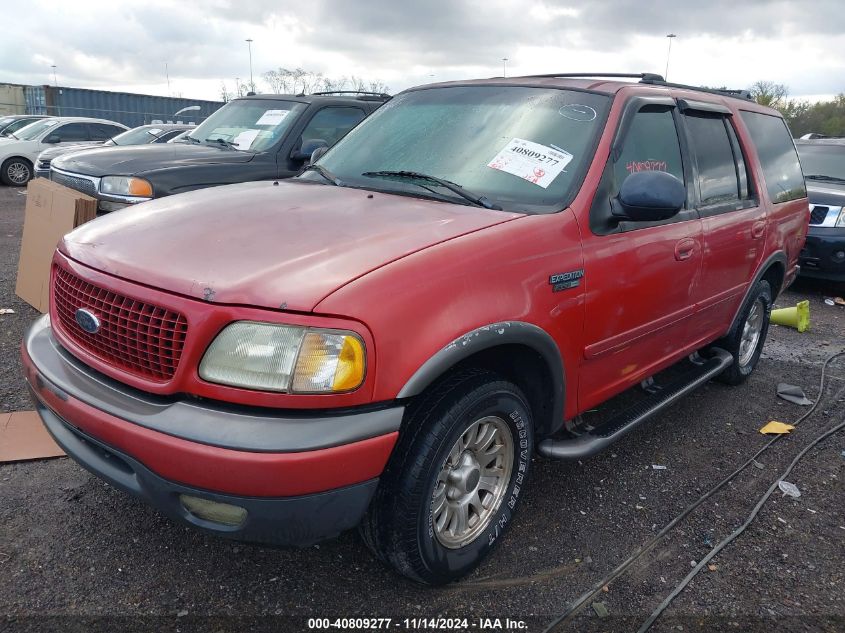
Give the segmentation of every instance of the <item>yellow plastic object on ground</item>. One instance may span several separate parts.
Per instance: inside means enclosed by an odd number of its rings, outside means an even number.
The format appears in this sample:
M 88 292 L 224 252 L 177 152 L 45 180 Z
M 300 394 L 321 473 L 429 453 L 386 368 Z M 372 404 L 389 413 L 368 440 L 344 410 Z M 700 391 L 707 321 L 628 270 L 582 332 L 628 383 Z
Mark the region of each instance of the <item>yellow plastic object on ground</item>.
M 787 434 L 796 427 L 796 426 L 773 420 L 762 427 L 759 432 L 763 434 Z
M 772 310 L 770 319 L 771 323 L 792 327 L 796 329 L 801 333 L 809 329 L 810 323 L 809 300 L 799 301 L 794 307 Z

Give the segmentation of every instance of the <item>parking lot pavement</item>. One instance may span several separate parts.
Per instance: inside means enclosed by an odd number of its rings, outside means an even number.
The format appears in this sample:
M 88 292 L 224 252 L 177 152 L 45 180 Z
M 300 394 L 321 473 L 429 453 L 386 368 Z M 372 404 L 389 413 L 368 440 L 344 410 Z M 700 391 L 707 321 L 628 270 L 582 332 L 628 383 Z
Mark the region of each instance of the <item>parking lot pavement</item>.
M 462 582 L 443 588 L 423 588 L 391 573 L 372 558 L 355 533 L 303 550 L 278 550 L 222 540 L 171 523 L 150 508 L 94 478 L 68 459 L 0 465 L 0 612 L 11 630 L 271 630 L 306 630 L 308 617 L 382 616 L 395 618 L 400 630 L 433 630 L 403 619 L 440 616 L 472 618 L 468 630 L 486 630 L 475 617 L 522 619 L 535 632 L 650 538 L 682 510 L 767 442 L 757 429 L 771 419 L 791 422 L 806 410 L 775 397 L 777 382 L 800 385 L 815 400 L 823 359 L 845 346 L 845 309 L 825 305 L 822 297 L 832 289 L 801 283 L 780 298 L 778 307 L 809 298 L 813 328 L 805 334 L 773 326 L 759 368 L 745 385 L 733 388 L 710 383 L 602 454 L 579 463 L 535 460 L 531 484 L 523 505 L 501 546 L 476 572 Z M 842 544 L 845 539 L 845 432 L 832 436 L 800 462 L 789 478 L 803 493 L 797 500 L 775 493 L 748 530 L 718 555 L 657 621 L 651 630 L 845 630 L 845 569 Z M 633 631 L 712 547 L 744 521 L 758 499 L 804 445 L 845 416 L 845 359 L 832 363 L 828 384 L 817 412 L 679 524 L 675 530 L 596 597 L 609 612 L 603 620 L 589 604 L 564 630 Z M 0 317 L 0 412 L 30 408 L 16 356 L 24 328 L 37 314 L 13 295 L 24 200 L 17 190 L 0 187 L 0 307 L 12 307 L 17 313 Z

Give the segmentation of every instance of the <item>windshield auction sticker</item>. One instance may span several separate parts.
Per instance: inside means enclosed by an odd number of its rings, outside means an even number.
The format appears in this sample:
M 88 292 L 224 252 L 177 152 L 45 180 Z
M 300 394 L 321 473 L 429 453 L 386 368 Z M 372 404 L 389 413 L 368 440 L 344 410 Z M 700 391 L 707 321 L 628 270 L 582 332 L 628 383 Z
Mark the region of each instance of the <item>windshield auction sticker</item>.
M 573 156 L 567 152 L 522 139 L 514 138 L 495 156 L 487 166 L 494 169 L 506 172 L 533 183 L 543 188 L 547 188 L 572 160 Z
M 288 110 L 268 110 L 256 121 L 256 125 L 277 125 L 283 121 L 290 111 Z

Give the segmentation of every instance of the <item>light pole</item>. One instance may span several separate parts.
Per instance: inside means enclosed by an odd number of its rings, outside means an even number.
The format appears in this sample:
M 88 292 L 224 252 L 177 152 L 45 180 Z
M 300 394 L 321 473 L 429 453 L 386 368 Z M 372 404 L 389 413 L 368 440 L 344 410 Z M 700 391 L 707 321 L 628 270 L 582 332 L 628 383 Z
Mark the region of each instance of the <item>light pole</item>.
M 251 52 L 251 43 L 254 41 L 250 38 L 245 40 L 248 44 L 249 56 L 250 78 L 250 91 L 253 92 L 255 91 L 255 87 L 253 79 L 252 59 Z
M 506 77 L 506 66 L 508 59 L 507 57 L 503 58 L 502 57 L 503 65 L 503 78 Z
M 171 90 L 169 77 L 169 73 L 168 62 L 165 62 L 165 67 L 166 77 L 168 92 L 168 97 L 172 96 L 171 95 Z
M 54 82 L 54 87 L 57 87 L 57 80 L 56 69 L 58 67 L 54 64 L 50 66 L 53 70 Z
M 666 65 L 664 76 L 664 80 L 668 81 L 668 70 L 672 44 L 672 40 L 677 37 L 675 33 L 671 33 L 666 35 L 669 41 L 667 54 Z

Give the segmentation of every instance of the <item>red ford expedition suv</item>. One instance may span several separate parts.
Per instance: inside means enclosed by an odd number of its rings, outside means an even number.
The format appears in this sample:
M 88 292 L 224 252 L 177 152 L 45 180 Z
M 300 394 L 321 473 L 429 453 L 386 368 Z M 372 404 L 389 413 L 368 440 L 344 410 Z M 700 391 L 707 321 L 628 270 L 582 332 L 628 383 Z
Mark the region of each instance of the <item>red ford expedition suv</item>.
M 737 385 L 753 371 L 765 341 L 773 298 L 795 277 L 810 212 L 794 143 L 779 113 L 737 95 L 666 83 L 658 76 L 554 75 L 444 83 L 407 90 L 379 109 L 300 176 L 289 181 L 245 183 L 173 196 L 93 221 L 65 236 L 54 257 L 50 314 L 33 324 L 22 346 L 26 376 L 44 423 L 65 451 L 94 474 L 154 505 L 168 516 L 222 536 L 283 545 L 306 545 L 356 526 L 378 557 L 411 579 L 434 584 L 456 579 L 475 567 L 500 539 L 524 494 L 534 453 L 553 459 L 582 459 L 606 446 L 711 377 Z M 580 414 L 640 384 L 644 392 L 634 404 L 597 424 L 584 425 Z

